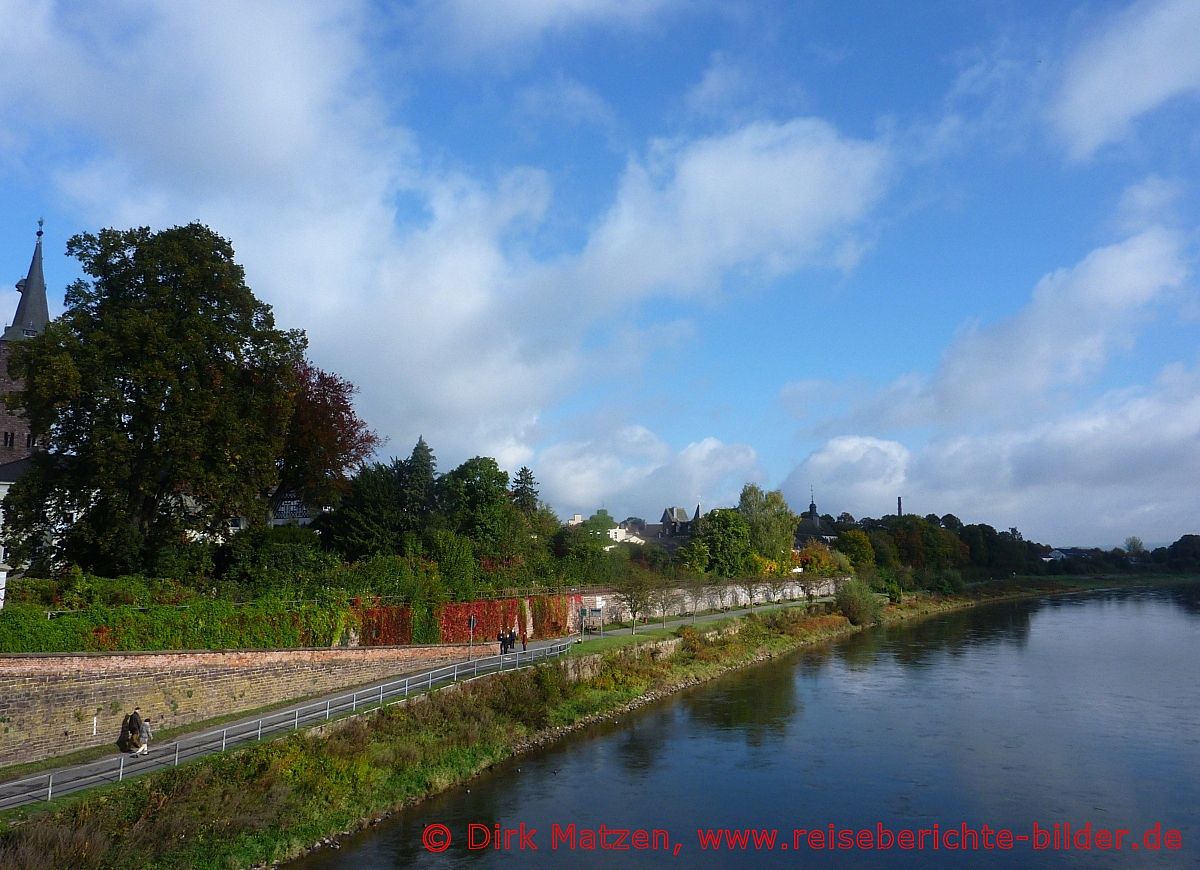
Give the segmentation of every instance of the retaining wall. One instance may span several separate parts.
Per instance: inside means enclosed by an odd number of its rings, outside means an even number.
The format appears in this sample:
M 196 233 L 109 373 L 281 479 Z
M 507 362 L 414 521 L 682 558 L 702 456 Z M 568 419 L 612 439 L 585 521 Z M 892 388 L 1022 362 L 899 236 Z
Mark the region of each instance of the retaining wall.
M 0 766 L 58 755 L 95 745 L 115 745 L 124 718 L 136 705 L 151 718 L 155 732 L 227 714 L 248 711 L 375 681 L 468 655 L 467 644 L 454 645 L 280 650 L 0 655 Z M 491 646 L 475 645 L 475 652 L 492 652 Z

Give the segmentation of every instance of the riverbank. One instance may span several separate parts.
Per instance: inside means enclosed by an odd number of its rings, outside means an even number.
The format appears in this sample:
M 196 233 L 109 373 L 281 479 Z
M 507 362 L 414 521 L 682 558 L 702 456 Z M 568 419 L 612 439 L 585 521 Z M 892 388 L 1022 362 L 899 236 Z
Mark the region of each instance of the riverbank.
M 0 867 L 106 867 L 135 862 L 144 867 L 241 867 L 294 857 L 335 836 L 378 821 L 388 812 L 459 784 L 500 761 L 601 719 L 618 717 L 633 708 L 739 667 L 858 630 L 837 615 L 805 616 L 796 609 L 739 620 L 736 629 L 699 633 L 687 626 L 667 642 L 574 661 L 571 665 L 523 671 L 434 693 L 423 703 L 394 707 L 334 726 L 327 734 L 304 734 L 206 760 L 33 811 L 11 813 L 0 832 Z M 914 599 L 888 612 L 887 621 L 918 618 L 992 600 L 1077 590 L 1080 586 L 1009 585 L 952 599 Z

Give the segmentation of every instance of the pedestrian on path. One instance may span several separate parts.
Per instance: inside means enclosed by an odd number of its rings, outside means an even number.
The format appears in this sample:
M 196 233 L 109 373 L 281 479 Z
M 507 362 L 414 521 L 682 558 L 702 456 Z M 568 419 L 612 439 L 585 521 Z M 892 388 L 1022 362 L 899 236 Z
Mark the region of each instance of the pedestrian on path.
M 503 656 L 507 651 L 507 637 L 502 628 L 498 633 L 497 638 L 500 650 L 500 655 Z
M 131 750 L 135 750 L 139 748 L 140 734 L 142 719 L 139 708 L 135 707 L 133 711 L 127 719 L 127 743 Z
M 527 635 L 523 630 L 520 637 L 521 643 L 522 651 L 527 651 Z
M 151 728 L 151 720 L 149 716 L 141 719 L 138 732 L 139 745 L 134 751 L 133 755 L 144 755 L 148 753 L 148 749 L 149 743 L 153 735 Z
M 517 640 L 515 628 L 510 627 L 508 633 L 508 644 L 510 649 L 515 650 Z

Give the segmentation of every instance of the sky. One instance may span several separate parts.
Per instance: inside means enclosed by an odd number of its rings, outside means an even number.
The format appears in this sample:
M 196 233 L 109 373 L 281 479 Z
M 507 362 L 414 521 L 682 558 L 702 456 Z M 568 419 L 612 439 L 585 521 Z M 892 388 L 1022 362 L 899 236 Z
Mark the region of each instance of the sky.
M 1159 545 L 1200 529 L 1200 301 L 1196 290 L 1200 211 L 1200 1 L 1049 3 L 953 0 L 897 4 L 824 0 L 240 0 L 199 2 L 0 0 L 0 278 L 0 316 L 12 317 L 41 216 L 52 316 L 79 269 L 64 253 L 69 236 L 106 227 L 167 227 L 199 220 L 232 241 L 253 292 L 273 306 L 279 326 L 306 330 L 311 360 L 359 385 L 358 412 L 386 440 L 379 457 L 405 456 L 423 435 L 445 472 L 473 455 L 493 456 L 510 473 L 527 464 L 560 517 L 598 510 L 656 520 L 666 506 L 732 506 L 747 481 L 782 490 L 794 509 L 877 517 L 894 512 L 953 514 L 1058 546 L 1119 546 L 1130 534 Z

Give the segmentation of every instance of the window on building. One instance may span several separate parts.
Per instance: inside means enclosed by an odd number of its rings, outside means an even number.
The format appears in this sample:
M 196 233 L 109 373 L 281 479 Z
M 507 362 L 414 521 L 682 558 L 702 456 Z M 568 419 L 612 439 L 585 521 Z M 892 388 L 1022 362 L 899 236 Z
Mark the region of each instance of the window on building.
M 3 443 L 5 448 L 11 448 L 15 446 L 15 433 L 11 432 L 4 432 L 4 439 Z

